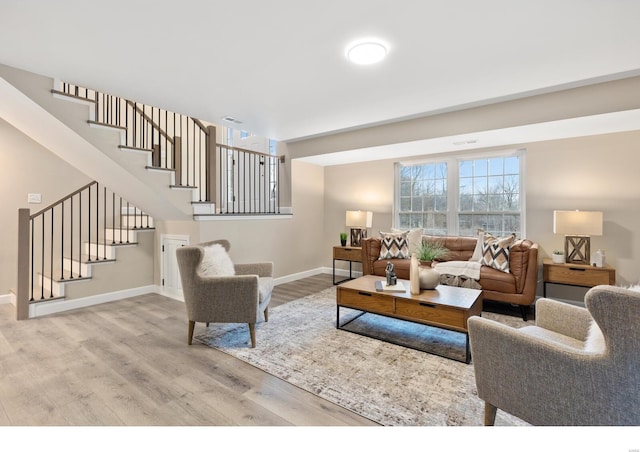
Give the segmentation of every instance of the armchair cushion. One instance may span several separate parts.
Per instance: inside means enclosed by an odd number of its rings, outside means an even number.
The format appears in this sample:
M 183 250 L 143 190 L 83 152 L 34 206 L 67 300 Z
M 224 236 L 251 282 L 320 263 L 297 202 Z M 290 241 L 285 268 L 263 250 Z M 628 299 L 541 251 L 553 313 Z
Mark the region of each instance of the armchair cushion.
M 233 276 L 235 273 L 235 269 L 233 263 L 226 250 L 222 245 L 216 243 L 205 247 L 203 249 L 204 254 L 198 270 L 202 276 Z

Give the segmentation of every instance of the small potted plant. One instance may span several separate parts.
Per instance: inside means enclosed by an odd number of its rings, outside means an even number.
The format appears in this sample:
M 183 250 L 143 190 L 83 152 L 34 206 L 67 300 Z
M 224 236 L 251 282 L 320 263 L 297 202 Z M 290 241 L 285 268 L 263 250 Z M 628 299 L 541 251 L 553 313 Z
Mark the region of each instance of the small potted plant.
M 347 240 L 347 233 L 345 232 L 340 232 L 340 240 L 341 246 L 346 246 Z
M 563 251 L 559 250 L 554 250 L 552 254 L 552 260 L 554 263 L 561 264 L 565 263 L 565 256 Z
M 434 241 L 424 241 L 417 247 L 416 252 L 418 259 L 423 266 L 431 266 L 433 261 L 441 260 L 446 258 L 449 252 L 449 251 L 442 243 Z

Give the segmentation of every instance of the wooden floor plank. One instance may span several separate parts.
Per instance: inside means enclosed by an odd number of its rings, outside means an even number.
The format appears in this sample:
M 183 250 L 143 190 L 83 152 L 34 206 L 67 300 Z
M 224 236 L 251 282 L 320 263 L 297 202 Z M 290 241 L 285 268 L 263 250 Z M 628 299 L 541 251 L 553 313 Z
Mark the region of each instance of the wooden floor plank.
M 133 426 L 242 425 L 247 426 L 270 425 L 376 425 L 370 421 L 219 351 L 198 343 L 188 346 L 186 341 L 187 325 L 184 303 L 161 295 L 148 294 L 90 307 L 23 321 L 16 321 L 14 307 L 8 303 L 0 306 L 0 425 L 126 425 Z M 333 286 L 331 275 L 317 275 L 301 280 L 276 286 L 273 291 L 271 308 Z

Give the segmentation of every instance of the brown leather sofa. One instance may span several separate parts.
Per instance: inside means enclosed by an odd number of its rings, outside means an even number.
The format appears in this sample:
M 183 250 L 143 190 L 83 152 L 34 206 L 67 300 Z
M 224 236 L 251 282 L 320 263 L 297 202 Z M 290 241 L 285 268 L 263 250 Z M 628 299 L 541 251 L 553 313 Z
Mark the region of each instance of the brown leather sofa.
M 510 249 L 509 263 L 510 273 L 505 272 L 486 266 L 481 267 L 479 284 L 482 285 L 484 300 L 507 303 L 519 306 L 523 319 L 527 321 L 527 308 L 535 303 L 538 269 L 538 244 L 526 239 L 521 239 L 514 242 Z M 384 276 L 387 262 L 392 262 L 395 266 L 396 275 L 400 279 L 409 280 L 410 259 L 379 259 L 381 244 L 381 238 L 372 237 L 362 240 L 362 253 L 363 275 L 370 274 Z M 458 237 L 448 236 L 444 237 L 423 235 L 421 240 L 430 240 L 442 242 L 449 251 L 447 261 L 454 261 L 469 260 L 473 254 L 477 241 L 476 237 Z

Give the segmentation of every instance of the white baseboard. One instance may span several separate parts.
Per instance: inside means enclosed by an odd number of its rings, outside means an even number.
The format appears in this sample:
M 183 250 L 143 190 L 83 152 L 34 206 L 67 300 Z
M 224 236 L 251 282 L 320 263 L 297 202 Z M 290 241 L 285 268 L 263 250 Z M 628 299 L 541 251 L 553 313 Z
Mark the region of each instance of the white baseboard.
M 54 301 L 39 303 L 34 303 L 29 306 L 29 318 L 53 314 L 79 308 L 91 306 L 135 296 L 154 293 L 156 286 L 151 285 L 136 288 L 107 293 L 78 299 Z
M 92 306 L 122 299 L 151 293 L 155 293 L 169 297 L 180 301 L 184 301 L 183 294 L 179 291 L 166 289 L 161 286 L 155 285 L 150 285 L 118 291 L 77 299 L 55 301 L 38 303 L 34 303 L 29 306 L 29 318 L 44 316 L 80 308 Z M 319 267 L 314 269 L 275 278 L 274 285 L 278 285 L 283 284 L 319 274 L 333 274 L 333 269 L 329 267 Z M 0 295 L 0 304 L 13 303 L 15 306 L 15 295 L 11 293 L 4 295 Z M 349 271 L 344 269 L 335 269 L 335 276 L 345 277 L 349 277 Z M 352 271 L 351 276 L 355 278 L 361 276 L 361 272 Z
M 0 295 L 0 304 L 8 304 L 10 303 L 15 305 L 15 294 L 11 293 L 3 295 Z

